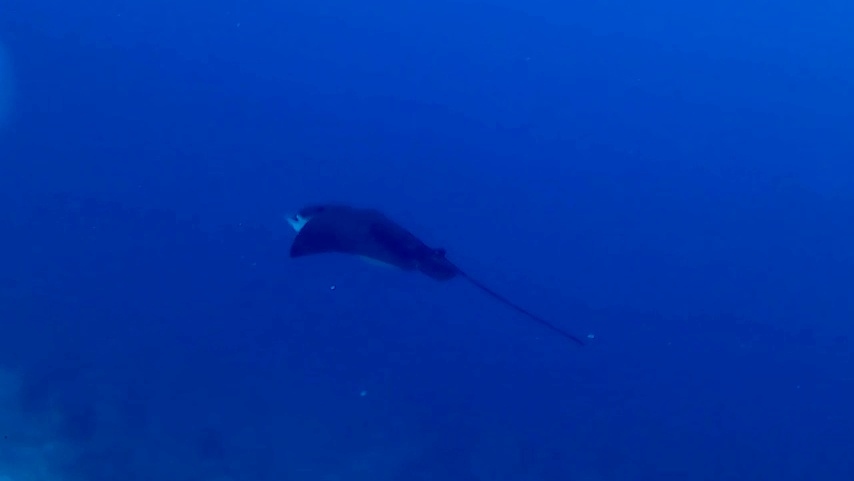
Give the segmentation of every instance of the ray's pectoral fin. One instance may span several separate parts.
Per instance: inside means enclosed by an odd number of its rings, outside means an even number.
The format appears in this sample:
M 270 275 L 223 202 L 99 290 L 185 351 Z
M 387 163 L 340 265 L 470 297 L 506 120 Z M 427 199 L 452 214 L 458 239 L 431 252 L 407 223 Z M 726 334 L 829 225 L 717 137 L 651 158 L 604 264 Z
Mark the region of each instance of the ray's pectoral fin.
M 340 246 L 336 237 L 323 229 L 314 228 L 310 222 L 302 225 L 292 244 L 290 251 L 290 257 L 298 257 L 340 251 Z
M 414 261 L 425 255 L 428 248 L 413 235 L 404 229 L 390 223 L 374 222 L 370 227 L 370 232 L 373 239 L 380 244 L 388 251 L 401 260 Z

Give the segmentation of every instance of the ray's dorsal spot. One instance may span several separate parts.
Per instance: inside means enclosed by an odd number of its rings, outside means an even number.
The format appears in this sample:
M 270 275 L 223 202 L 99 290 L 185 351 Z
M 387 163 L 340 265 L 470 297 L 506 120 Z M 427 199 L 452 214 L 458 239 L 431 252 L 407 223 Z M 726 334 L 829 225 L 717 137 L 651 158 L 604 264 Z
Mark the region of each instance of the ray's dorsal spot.
M 438 281 L 446 281 L 459 276 L 497 301 L 579 345 L 585 345 L 581 339 L 513 302 L 478 280 L 469 275 L 447 259 L 445 249 L 431 247 L 378 210 L 351 207 L 343 204 L 309 205 L 286 219 L 297 234 L 291 246 L 290 257 L 295 258 L 324 253 L 339 253 L 358 256 L 407 271 L 418 271 Z

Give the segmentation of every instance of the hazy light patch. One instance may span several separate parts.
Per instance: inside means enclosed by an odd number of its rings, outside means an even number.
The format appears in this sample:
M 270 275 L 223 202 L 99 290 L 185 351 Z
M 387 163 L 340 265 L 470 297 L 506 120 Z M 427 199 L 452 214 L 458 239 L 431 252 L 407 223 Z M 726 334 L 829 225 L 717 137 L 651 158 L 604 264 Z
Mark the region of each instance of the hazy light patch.
M 0 481 L 61 481 L 54 473 L 51 466 L 62 460 L 66 448 L 54 439 L 48 422 L 30 423 L 26 421 L 27 417 L 20 409 L 21 380 L 17 374 L 0 366 L 0 441 L 3 445 L 0 449 Z
M 0 42 L 0 127 L 4 126 L 8 120 L 11 107 L 13 92 L 13 84 L 11 68 L 11 64 L 4 46 Z

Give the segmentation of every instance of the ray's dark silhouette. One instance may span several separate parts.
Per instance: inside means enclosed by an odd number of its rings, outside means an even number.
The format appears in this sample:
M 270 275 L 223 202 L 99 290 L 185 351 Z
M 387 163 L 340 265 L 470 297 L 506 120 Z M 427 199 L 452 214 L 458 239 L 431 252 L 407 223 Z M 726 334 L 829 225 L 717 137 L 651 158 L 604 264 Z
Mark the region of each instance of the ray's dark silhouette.
M 446 281 L 459 276 L 497 301 L 580 346 L 586 345 L 582 339 L 510 300 L 467 273 L 447 259 L 445 249 L 431 247 L 378 210 L 358 208 L 345 205 L 326 204 L 305 207 L 288 220 L 297 233 L 290 250 L 291 257 L 301 257 L 314 254 L 339 253 L 363 256 L 409 271 L 418 271 L 438 281 Z

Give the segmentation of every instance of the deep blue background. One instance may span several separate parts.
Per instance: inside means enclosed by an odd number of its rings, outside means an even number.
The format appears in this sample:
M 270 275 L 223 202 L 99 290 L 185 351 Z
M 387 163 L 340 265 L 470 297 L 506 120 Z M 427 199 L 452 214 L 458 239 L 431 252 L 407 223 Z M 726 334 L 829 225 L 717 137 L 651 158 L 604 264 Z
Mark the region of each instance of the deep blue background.
M 847 340 L 854 332 L 854 165 L 854 36 L 849 33 L 854 7 L 850 2 L 609 2 L 590 5 L 508 2 L 284 2 L 236 0 L 205 2 L 5 2 L 0 7 L 0 32 L 14 81 L 13 109 L 0 134 L 0 189 L 3 193 L 0 362 L 24 377 L 22 403 L 30 421 L 61 412 L 61 437 L 76 445 L 60 468 L 82 479 L 302 479 L 428 480 L 851 479 L 854 474 L 854 364 Z M 308 203 L 333 200 L 381 208 L 508 296 L 582 335 L 596 334 L 592 347 L 576 350 L 459 283 L 441 284 L 335 257 L 290 261 L 285 254 L 291 236 L 280 217 Z

